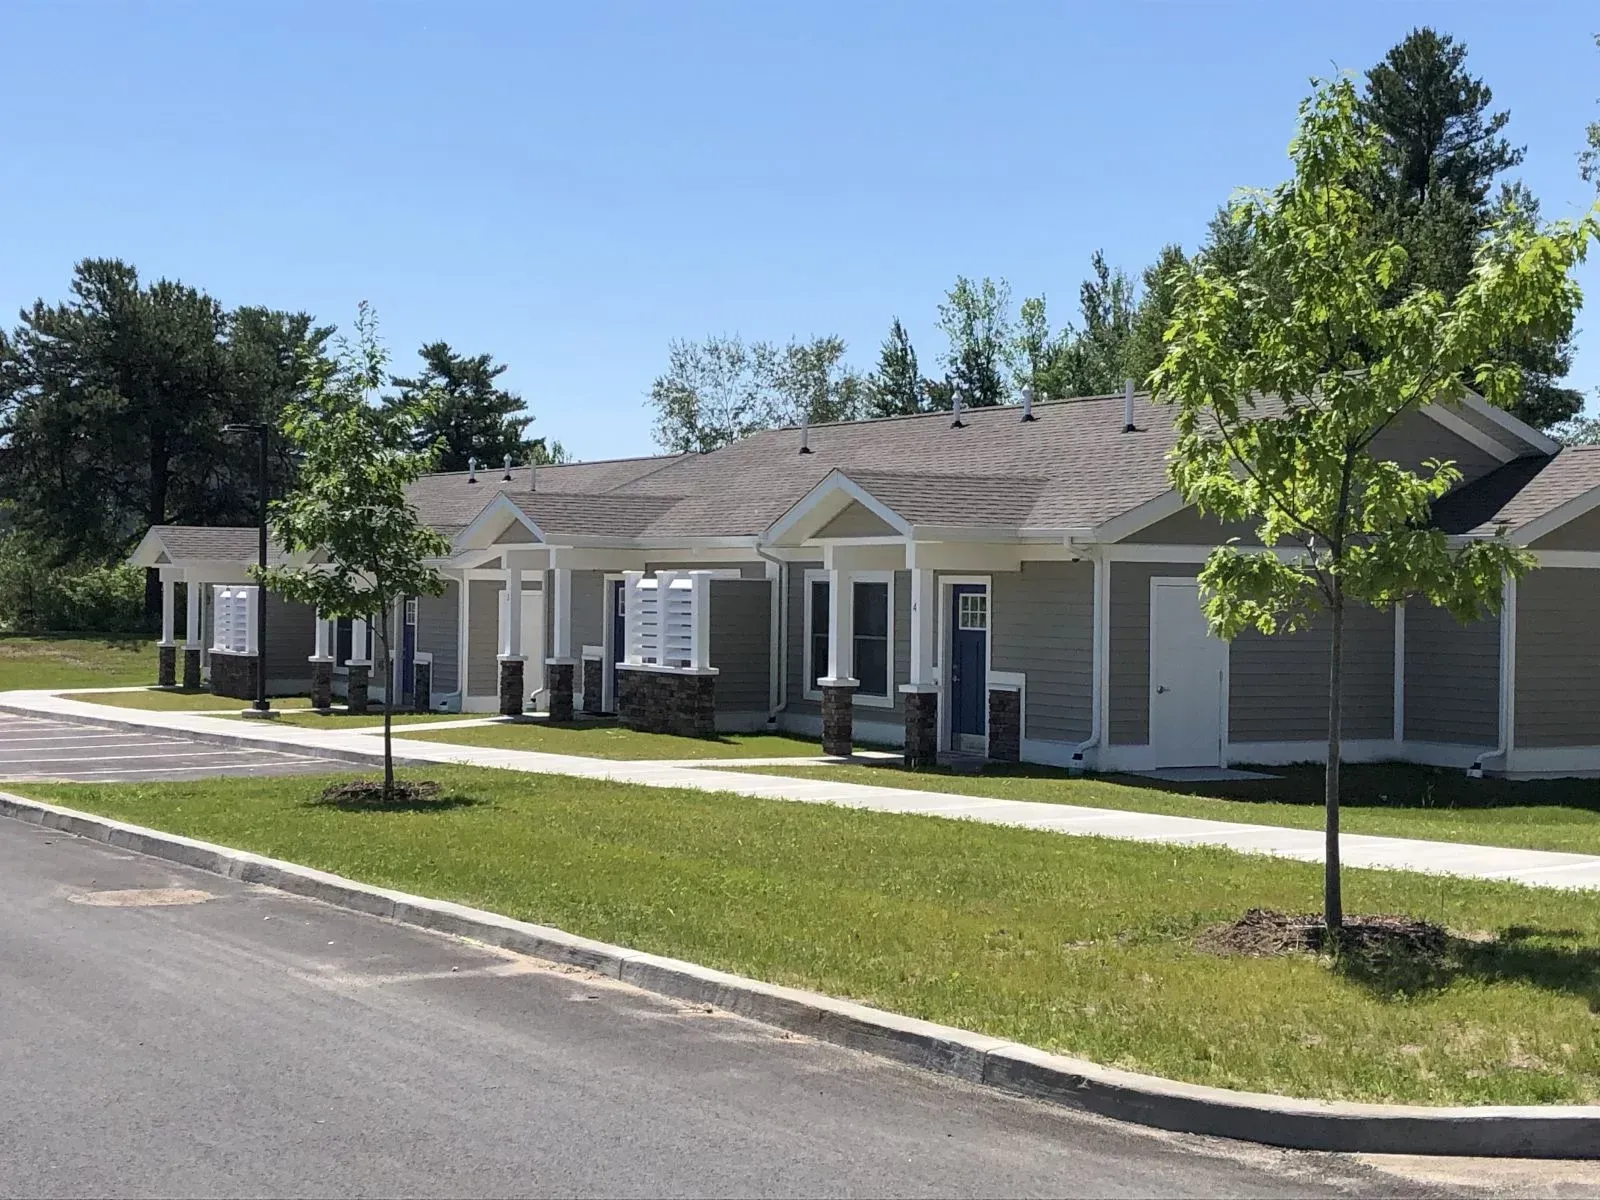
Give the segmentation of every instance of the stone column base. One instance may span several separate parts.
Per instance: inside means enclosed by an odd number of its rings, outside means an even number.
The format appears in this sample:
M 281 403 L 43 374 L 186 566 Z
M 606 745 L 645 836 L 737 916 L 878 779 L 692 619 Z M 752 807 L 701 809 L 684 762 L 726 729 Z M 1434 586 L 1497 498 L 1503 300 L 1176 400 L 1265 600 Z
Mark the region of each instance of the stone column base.
M 202 670 L 202 652 L 200 648 L 185 647 L 184 651 L 183 666 L 183 686 L 186 690 L 195 691 L 199 690 L 201 686 Z
M 927 769 L 937 765 L 938 724 L 938 693 L 934 691 L 917 691 L 903 693 L 905 712 L 904 766 L 909 769 Z
M 211 691 L 214 695 L 243 700 L 255 700 L 257 691 L 256 675 L 259 665 L 259 656 L 214 651 L 211 660 Z
M 348 667 L 346 705 L 348 712 L 352 714 L 365 714 L 369 711 L 370 663 L 350 663 Z
M 822 748 L 825 755 L 847 758 L 853 751 L 853 701 L 854 685 L 824 684 L 821 686 Z
M 176 645 L 159 645 L 158 650 L 158 686 L 165 687 L 172 687 L 176 685 L 177 681 L 176 659 L 177 649 Z
M 499 698 L 501 715 L 515 716 L 523 714 L 525 699 L 525 660 L 502 658 L 499 662 Z
M 641 731 L 693 737 L 711 737 L 715 735 L 715 675 L 618 667 L 618 720 L 624 727 Z
M 582 665 L 582 711 L 591 715 L 600 714 L 603 710 L 603 689 L 604 667 L 602 660 L 586 658 Z
M 575 664 L 569 661 L 548 663 L 549 710 L 548 714 L 551 722 L 568 723 L 574 719 L 574 686 Z
M 313 658 L 310 662 L 312 672 L 311 691 L 311 706 L 315 709 L 325 711 L 332 707 L 332 681 L 333 663 L 331 658 L 321 660 Z
M 1001 762 L 1019 762 L 1021 734 L 1021 693 L 1014 689 L 991 689 L 988 694 L 989 706 L 988 759 Z
M 431 663 L 415 662 L 413 668 L 413 710 L 418 713 L 426 713 L 431 711 Z

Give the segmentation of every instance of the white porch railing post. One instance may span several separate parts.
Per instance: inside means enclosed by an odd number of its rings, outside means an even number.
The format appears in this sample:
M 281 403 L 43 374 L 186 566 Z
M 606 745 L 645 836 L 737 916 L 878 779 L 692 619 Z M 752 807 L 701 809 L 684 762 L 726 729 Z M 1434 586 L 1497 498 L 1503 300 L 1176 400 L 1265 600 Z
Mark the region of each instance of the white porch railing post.
M 693 581 L 691 618 L 690 665 L 692 669 L 703 670 L 709 667 L 709 630 L 711 581 L 710 572 L 697 571 L 690 574 Z

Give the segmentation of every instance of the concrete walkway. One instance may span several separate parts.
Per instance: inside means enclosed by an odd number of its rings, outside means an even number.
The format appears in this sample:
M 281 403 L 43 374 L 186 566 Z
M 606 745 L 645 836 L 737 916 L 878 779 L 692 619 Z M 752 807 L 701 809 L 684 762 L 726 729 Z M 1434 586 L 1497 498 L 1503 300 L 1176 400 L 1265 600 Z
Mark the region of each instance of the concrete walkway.
M 622 761 L 407 740 L 397 741 L 396 752 L 409 760 L 508 769 L 661 787 L 732 793 L 754 797 L 978 821 L 1067 834 L 1176 845 L 1206 845 L 1311 862 L 1323 860 L 1323 832 L 1058 804 L 1007 800 L 846 783 L 743 774 L 676 761 Z M 1344 866 L 1392 869 L 1521 883 L 1527 886 L 1600 890 L 1600 856 L 1351 834 L 1341 838 Z M 303 751 L 328 750 L 381 757 L 381 744 L 369 730 L 323 730 L 186 713 L 113 708 L 43 691 L 0 692 L 0 712 L 117 722 L 137 727 L 293 747 Z

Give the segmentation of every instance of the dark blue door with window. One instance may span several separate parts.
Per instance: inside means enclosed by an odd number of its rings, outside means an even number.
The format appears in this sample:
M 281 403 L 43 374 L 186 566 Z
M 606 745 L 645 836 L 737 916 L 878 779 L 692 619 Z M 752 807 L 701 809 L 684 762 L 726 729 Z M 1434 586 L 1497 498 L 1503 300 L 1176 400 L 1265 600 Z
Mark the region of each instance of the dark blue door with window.
M 615 580 L 609 583 L 609 611 L 611 615 L 611 644 L 613 648 L 610 662 L 606 664 L 608 679 L 608 691 L 611 698 L 611 707 L 614 712 L 617 706 L 617 682 L 616 663 L 623 660 L 626 654 L 625 609 L 625 581 Z
M 987 669 L 988 597 L 986 586 L 965 584 L 951 586 L 950 703 L 951 749 L 981 752 L 987 728 Z
M 399 667 L 400 675 L 400 692 L 403 702 L 409 702 L 414 698 L 415 661 L 417 634 L 418 600 L 413 598 L 404 602 L 404 616 Z

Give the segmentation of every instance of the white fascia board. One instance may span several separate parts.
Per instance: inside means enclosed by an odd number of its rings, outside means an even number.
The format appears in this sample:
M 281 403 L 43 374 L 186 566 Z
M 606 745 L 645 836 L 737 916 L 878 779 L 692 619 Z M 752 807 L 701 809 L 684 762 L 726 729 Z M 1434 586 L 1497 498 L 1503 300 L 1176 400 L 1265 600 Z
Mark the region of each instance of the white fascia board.
M 1444 404 L 1434 403 L 1421 406 L 1418 411 L 1445 429 L 1493 457 L 1500 463 L 1506 463 L 1520 457 L 1514 447 L 1510 446 L 1452 412 Z
M 1464 408 L 1486 418 L 1517 439 L 1535 447 L 1545 454 L 1552 455 L 1562 448 L 1561 443 L 1506 411 L 1488 402 L 1471 390 L 1464 390 L 1457 402 Z
M 173 560 L 155 527 L 151 527 L 126 559 L 129 565 L 140 567 L 152 567 L 171 563 Z
M 499 493 L 485 507 L 474 520 L 453 539 L 452 546 L 453 551 L 485 549 L 512 523 L 521 523 L 541 544 L 547 540 L 542 530 L 513 502 L 503 493 Z
M 1595 487 L 1537 518 L 1518 527 L 1511 535 L 1512 542 L 1519 546 L 1526 546 L 1600 506 L 1600 487 Z
M 911 527 L 901 516 L 836 468 L 765 531 L 758 540 L 764 545 L 770 545 L 798 534 L 801 541 L 812 535 L 853 501 L 860 504 L 901 535 L 911 535 Z
M 1094 528 L 1089 540 L 1099 543 L 1111 543 L 1118 542 L 1149 526 L 1183 511 L 1188 505 L 1180 493 L 1174 489 L 1126 511 Z

